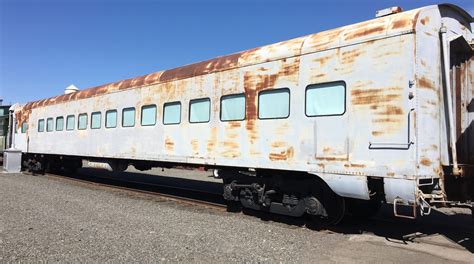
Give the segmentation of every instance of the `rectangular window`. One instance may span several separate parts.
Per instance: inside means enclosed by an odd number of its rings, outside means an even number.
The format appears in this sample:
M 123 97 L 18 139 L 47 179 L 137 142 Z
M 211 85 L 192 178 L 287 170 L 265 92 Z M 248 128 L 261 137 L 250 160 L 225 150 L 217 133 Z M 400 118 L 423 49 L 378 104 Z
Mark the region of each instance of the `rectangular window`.
M 38 132 L 44 132 L 44 119 L 40 119 L 38 122 Z
M 56 120 L 56 131 L 62 131 L 64 126 L 64 118 L 62 117 L 57 117 Z
M 46 131 L 49 132 L 53 131 L 53 118 L 47 118 Z
M 157 113 L 156 109 L 156 105 L 146 105 L 141 108 L 141 125 L 144 126 L 152 126 L 156 124 L 156 113 Z
M 101 112 L 93 112 L 91 115 L 91 129 L 99 129 L 101 126 Z
M 287 88 L 283 88 L 279 89 L 275 89 L 271 90 L 263 91 L 259 93 L 258 102 L 258 113 L 259 119 L 275 119 L 286 118 L 289 116 L 290 102 L 290 90 Z
M 198 123 L 209 122 L 210 120 L 210 99 L 208 98 L 204 98 L 202 99 L 195 99 L 190 101 L 190 110 L 189 119 L 190 123 Z
M 320 84 L 315 84 L 307 86 L 306 91 L 306 101 L 305 112 L 307 116 L 321 116 L 340 115 L 344 114 L 345 110 L 345 84 L 342 80 L 337 82 L 328 83 Z
M 132 108 L 126 108 L 122 110 L 122 126 L 125 127 L 133 127 L 135 124 L 135 108 L 131 107 Z
M 75 118 L 75 116 L 73 115 L 68 115 L 66 119 L 66 130 L 74 130 Z
M 221 121 L 233 121 L 237 120 L 240 121 L 245 119 L 245 95 L 243 94 L 237 94 L 235 95 L 227 95 L 222 97 L 221 100 L 221 108 L 220 117 Z
M 181 103 L 179 102 L 169 102 L 171 103 L 166 103 L 164 104 L 163 113 L 163 124 L 167 125 L 172 124 L 179 124 L 181 120 Z
M 87 114 L 85 113 L 81 114 L 79 114 L 78 119 L 78 129 L 81 130 L 85 130 L 87 127 Z
M 106 111 L 106 119 L 105 124 L 106 128 L 115 128 L 117 125 L 117 110 L 110 110 Z
M 25 122 L 23 122 L 21 128 L 21 133 L 26 133 L 27 127 L 27 123 Z

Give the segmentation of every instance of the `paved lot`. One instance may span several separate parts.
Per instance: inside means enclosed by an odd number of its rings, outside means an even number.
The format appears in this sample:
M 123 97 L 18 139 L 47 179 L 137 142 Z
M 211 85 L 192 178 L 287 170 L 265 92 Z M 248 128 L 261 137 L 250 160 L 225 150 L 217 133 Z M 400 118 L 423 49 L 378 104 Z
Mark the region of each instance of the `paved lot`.
M 434 215 L 433 222 L 388 221 L 378 220 L 360 221 L 349 219 L 330 231 L 317 231 L 302 227 L 298 223 L 282 219 L 231 213 L 178 203 L 143 194 L 133 194 L 111 188 L 94 186 L 50 177 L 0 173 L 0 262 L 162 262 L 285 262 L 312 263 L 317 262 L 360 263 L 408 263 L 412 262 L 435 263 L 457 262 L 474 263 L 471 215 L 463 214 L 450 217 L 440 213 Z

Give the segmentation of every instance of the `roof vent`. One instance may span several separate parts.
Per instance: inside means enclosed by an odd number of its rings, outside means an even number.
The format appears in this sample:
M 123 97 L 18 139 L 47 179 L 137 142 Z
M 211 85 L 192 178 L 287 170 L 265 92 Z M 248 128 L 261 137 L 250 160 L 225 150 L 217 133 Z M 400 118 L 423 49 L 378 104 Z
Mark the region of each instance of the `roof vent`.
M 376 15 L 374 16 L 378 17 L 376 18 L 386 16 L 402 12 L 403 11 L 401 7 L 397 6 L 393 6 L 395 7 L 386 8 L 381 10 L 376 11 Z
M 72 84 L 70 85 L 64 90 L 64 94 L 69 94 L 77 92 L 79 89 L 75 86 Z

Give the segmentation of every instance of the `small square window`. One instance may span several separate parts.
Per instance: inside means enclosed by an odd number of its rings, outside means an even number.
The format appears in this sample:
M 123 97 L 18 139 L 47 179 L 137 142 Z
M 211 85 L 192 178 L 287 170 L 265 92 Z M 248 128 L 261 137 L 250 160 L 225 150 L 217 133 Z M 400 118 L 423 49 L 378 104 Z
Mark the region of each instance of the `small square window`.
M 57 117 L 56 120 L 56 131 L 62 131 L 64 126 L 64 118 L 62 117 Z
M 53 131 L 53 122 L 54 124 L 53 118 L 47 118 L 46 131 L 49 132 Z
M 221 121 L 240 121 L 245 119 L 245 95 L 243 94 L 237 94 L 235 95 L 227 95 L 222 97 L 221 100 L 221 110 L 220 115 Z
M 204 98 L 202 99 L 195 99 L 190 101 L 190 110 L 189 119 L 190 123 L 202 123 L 209 122 L 210 120 L 210 99 L 208 98 Z
M 115 110 L 108 110 L 106 113 L 106 128 L 115 128 L 117 125 L 117 111 Z
M 263 91 L 259 93 L 258 101 L 258 113 L 259 119 L 277 119 L 286 118 L 289 116 L 290 106 L 290 90 L 287 88 L 282 88 L 280 89 L 275 89 Z
M 99 129 L 101 126 L 101 112 L 93 112 L 91 115 L 91 129 Z
M 133 127 L 135 124 L 135 108 L 131 107 L 132 108 L 126 108 L 122 110 L 122 127 Z
M 79 114 L 78 119 L 78 129 L 81 130 L 85 130 L 87 127 L 87 114 L 85 113 L 83 114 Z
M 44 132 L 45 124 L 45 123 L 44 119 L 40 119 L 38 122 L 38 132 Z
M 73 115 L 68 115 L 66 119 L 66 130 L 71 131 L 69 130 L 74 130 L 75 122 L 75 116 Z
M 27 129 L 27 123 L 25 122 L 23 122 L 21 128 L 21 133 L 26 133 Z
M 141 125 L 144 126 L 152 126 L 156 124 L 156 113 L 157 113 L 156 109 L 156 105 L 146 105 L 141 108 Z
M 306 91 L 306 101 L 305 112 L 307 116 L 319 116 L 342 115 L 345 111 L 345 83 L 341 81 L 329 83 L 319 84 L 315 84 L 307 86 Z
M 181 103 L 179 102 L 169 102 L 171 103 L 166 103 L 164 104 L 163 115 L 163 124 L 167 125 L 172 124 L 179 124 L 181 120 Z

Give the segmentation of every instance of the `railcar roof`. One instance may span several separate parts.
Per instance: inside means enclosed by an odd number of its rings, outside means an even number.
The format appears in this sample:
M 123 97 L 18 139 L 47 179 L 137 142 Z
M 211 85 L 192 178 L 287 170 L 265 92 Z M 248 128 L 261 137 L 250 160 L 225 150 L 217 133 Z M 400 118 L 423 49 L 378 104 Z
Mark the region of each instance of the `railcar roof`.
M 133 89 L 156 84 L 179 80 L 201 75 L 229 70 L 234 68 L 243 67 L 276 60 L 320 51 L 353 44 L 360 43 L 379 38 L 414 32 L 418 19 L 421 10 L 429 8 L 437 8 L 437 6 L 431 6 L 407 11 L 362 22 L 293 39 L 216 58 L 172 69 L 157 72 L 133 78 L 106 84 L 86 89 L 73 93 L 53 97 L 28 103 L 22 108 L 25 110 L 70 101 L 82 99 L 126 89 Z M 470 19 L 470 15 L 460 8 L 452 5 L 443 5 L 454 9 Z

